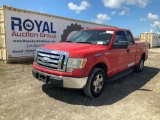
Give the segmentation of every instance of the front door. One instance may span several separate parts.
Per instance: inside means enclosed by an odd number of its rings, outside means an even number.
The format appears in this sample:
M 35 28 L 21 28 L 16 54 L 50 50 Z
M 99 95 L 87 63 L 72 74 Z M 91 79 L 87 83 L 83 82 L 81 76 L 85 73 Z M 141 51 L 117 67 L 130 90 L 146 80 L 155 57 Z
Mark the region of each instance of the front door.
M 127 54 L 128 56 L 127 48 L 112 48 L 112 50 L 106 53 L 106 56 L 110 63 L 110 70 L 108 72 L 108 76 L 118 73 L 124 70 L 126 65 L 127 65 Z M 117 31 L 116 35 L 115 36 L 113 44 L 114 43 L 118 43 L 118 41 L 127 41 L 124 31 Z

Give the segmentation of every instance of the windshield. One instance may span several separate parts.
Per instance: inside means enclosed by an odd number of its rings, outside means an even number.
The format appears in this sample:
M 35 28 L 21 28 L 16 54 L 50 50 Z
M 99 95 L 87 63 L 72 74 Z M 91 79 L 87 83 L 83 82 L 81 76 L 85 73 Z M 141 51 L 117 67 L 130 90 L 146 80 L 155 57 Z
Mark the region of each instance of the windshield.
M 83 43 L 96 44 L 109 45 L 110 42 L 114 31 L 100 30 L 82 30 L 80 31 L 74 35 L 68 40 L 72 42 Z

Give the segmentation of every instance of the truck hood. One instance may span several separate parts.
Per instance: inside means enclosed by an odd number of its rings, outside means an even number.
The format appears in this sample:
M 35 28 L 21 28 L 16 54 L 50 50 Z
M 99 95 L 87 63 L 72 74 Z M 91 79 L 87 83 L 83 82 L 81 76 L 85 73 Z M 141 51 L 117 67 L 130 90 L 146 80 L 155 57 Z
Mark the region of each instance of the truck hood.
M 61 51 L 68 52 L 71 54 L 68 56 L 73 57 L 84 57 L 88 55 L 88 53 L 91 57 L 91 54 L 101 53 L 103 51 L 109 48 L 108 47 L 108 46 L 99 45 L 95 44 L 89 44 L 79 43 L 75 43 L 61 42 L 62 43 L 58 43 L 46 45 L 41 47 L 42 48 L 50 50 L 56 50 Z

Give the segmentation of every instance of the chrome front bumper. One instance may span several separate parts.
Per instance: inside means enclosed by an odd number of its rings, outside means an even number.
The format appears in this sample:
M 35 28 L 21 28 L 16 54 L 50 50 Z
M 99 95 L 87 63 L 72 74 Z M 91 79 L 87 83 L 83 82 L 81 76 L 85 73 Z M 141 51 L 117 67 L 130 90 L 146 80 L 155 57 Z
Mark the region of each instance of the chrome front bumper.
M 71 88 L 80 89 L 84 87 L 86 85 L 88 77 L 81 78 L 67 77 L 59 76 L 46 73 L 39 71 L 33 68 L 32 71 L 33 76 L 37 79 L 45 83 L 61 87 L 67 88 Z

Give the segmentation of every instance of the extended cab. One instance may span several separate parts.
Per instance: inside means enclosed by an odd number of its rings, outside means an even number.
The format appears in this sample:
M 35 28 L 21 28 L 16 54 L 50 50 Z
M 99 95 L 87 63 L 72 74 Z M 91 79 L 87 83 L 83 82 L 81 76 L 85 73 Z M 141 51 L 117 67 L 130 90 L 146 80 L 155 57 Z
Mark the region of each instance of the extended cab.
M 125 71 L 132 71 L 141 72 L 144 67 L 144 62 L 148 57 L 148 42 L 141 42 L 135 41 L 130 30 L 117 28 L 112 28 L 108 27 L 106 28 L 89 28 L 81 30 L 74 35 L 68 40 L 65 42 L 61 42 L 40 47 L 36 51 L 34 60 L 32 73 L 35 78 L 48 84 L 49 84 L 61 87 L 68 88 L 83 89 L 86 95 L 92 97 L 98 97 L 102 93 L 105 83 L 104 85 L 105 80 L 109 80 L 111 78 L 122 73 L 125 73 Z

